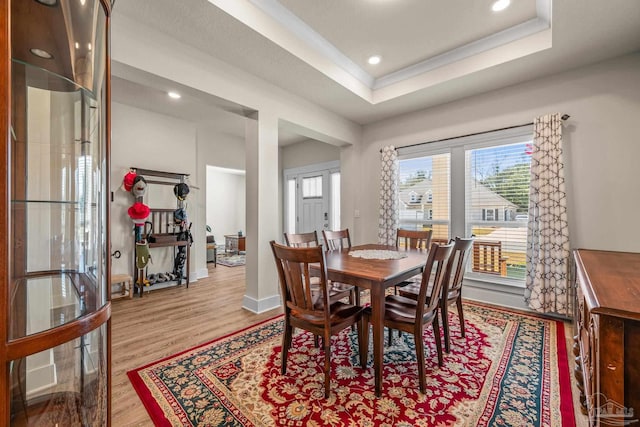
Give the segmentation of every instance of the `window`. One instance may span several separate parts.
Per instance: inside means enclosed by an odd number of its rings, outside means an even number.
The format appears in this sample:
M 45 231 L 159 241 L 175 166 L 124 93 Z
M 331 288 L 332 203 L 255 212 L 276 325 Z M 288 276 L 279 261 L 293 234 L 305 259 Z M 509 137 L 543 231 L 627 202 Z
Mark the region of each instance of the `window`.
M 296 178 L 287 179 L 287 190 L 286 192 L 287 196 L 285 201 L 287 214 L 286 216 L 286 232 L 291 234 L 296 232 Z
M 330 209 L 331 213 L 331 230 L 340 230 L 340 176 L 341 178 L 340 172 L 333 172 L 330 174 L 331 190 L 331 205 Z
M 445 153 L 408 159 L 400 160 L 399 211 L 400 227 L 406 229 L 425 230 L 432 229 L 434 238 L 448 239 L 449 233 L 449 221 L 450 199 L 449 195 L 450 167 L 450 153 Z
M 322 198 L 322 176 L 314 176 L 316 177 L 302 178 L 302 198 Z
M 477 240 L 501 244 L 497 248 L 500 252 L 492 262 L 494 271 L 504 273 L 504 267 L 500 267 L 500 263 L 506 264 L 506 276 L 516 279 L 524 279 L 525 273 L 527 221 L 515 221 L 518 216 L 526 215 L 528 210 L 529 196 L 531 155 L 526 143 L 520 143 L 486 147 L 466 150 L 466 228 L 471 234 L 475 234 Z
M 414 229 L 433 229 L 433 239 L 447 239 L 454 236 L 468 236 L 475 234 L 477 243 L 484 243 L 489 250 L 486 260 L 476 254 L 470 262 L 470 277 L 493 279 L 500 277 L 500 283 L 524 286 L 526 250 L 528 204 L 532 135 L 531 125 L 518 128 L 399 149 L 399 199 L 400 227 Z M 412 193 L 422 195 L 420 203 L 412 203 Z M 477 259 L 491 265 L 488 269 L 479 267 Z

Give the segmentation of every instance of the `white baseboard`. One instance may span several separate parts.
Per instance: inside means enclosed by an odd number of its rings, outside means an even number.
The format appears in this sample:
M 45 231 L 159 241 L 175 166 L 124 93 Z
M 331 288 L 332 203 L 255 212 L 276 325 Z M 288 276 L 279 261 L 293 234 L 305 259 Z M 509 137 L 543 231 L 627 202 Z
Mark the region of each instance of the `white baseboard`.
M 494 284 L 484 282 L 484 283 L 465 279 L 463 290 L 463 298 L 469 299 L 510 308 L 525 310 L 530 310 L 524 300 L 524 288 Z
M 193 282 L 199 280 L 197 279 L 202 279 L 208 277 L 208 269 L 206 268 L 203 268 L 199 269 L 194 273 L 190 275 L 190 282 Z M 191 279 L 194 278 L 196 279 Z
M 33 369 L 28 369 L 27 374 L 26 395 L 27 399 L 35 397 L 48 392 L 57 384 L 56 365 L 52 363 L 46 365 L 37 367 Z
M 243 303 L 242 307 L 254 313 L 258 314 L 277 308 L 281 306 L 281 301 L 280 296 L 281 295 L 277 294 L 270 297 L 259 300 L 253 298 L 246 295 L 243 298 Z

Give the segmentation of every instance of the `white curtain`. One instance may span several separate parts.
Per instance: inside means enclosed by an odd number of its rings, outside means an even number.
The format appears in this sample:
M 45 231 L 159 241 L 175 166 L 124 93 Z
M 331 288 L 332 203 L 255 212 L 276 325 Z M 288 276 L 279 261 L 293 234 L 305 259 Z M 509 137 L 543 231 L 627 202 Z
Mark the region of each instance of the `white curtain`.
M 564 167 L 562 156 L 562 120 L 559 113 L 537 117 L 534 123 L 534 143 L 531 162 L 531 178 L 527 243 L 527 268 L 525 300 L 529 307 L 537 312 L 554 313 L 571 316 L 568 288 L 569 242 Z
M 380 244 L 395 245 L 396 232 L 399 223 L 398 218 L 398 191 L 399 169 L 397 153 L 395 147 L 391 146 L 386 146 L 381 151 L 381 173 L 380 196 L 379 222 L 378 239 Z

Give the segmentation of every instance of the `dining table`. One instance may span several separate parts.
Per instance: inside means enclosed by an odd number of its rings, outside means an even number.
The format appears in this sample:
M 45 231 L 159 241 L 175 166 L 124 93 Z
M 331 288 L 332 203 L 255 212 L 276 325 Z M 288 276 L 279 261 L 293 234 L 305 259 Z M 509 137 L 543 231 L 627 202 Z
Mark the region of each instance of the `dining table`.
M 373 360 L 375 376 L 375 393 L 377 397 L 381 397 L 383 362 L 385 297 L 386 289 L 394 286 L 422 272 L 427 261 L 427 251 L 414 249 L 405 250 L 391 246 L 376 244 L 366 244 L 351 247 L 351 248 L 326 252 L 326 267 L 329 280 L 356 286 L 360 289 L 368 289 L 370 293 L 370 301 L 372 313 L 371 321 L 373 329 Z M 379 258 L 365 258 L 353 255 L 363 250 L 375 256 L 377 250 L 383 256 Z M 386 250 L 391 255 L 403 256 L 398 259 L 383 259 Z

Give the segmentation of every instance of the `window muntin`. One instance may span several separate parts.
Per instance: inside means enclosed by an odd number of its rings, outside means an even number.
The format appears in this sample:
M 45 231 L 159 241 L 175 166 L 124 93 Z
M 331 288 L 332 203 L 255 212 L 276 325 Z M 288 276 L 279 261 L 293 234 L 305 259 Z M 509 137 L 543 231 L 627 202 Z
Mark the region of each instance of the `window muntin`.
M 324 177 L 320 176 L 306 177 L 302 179 L 302 197 L 306 199 L 309 198 L 321 198 L 323 194 L 322 189 L 323 184 L 322 179 Z

